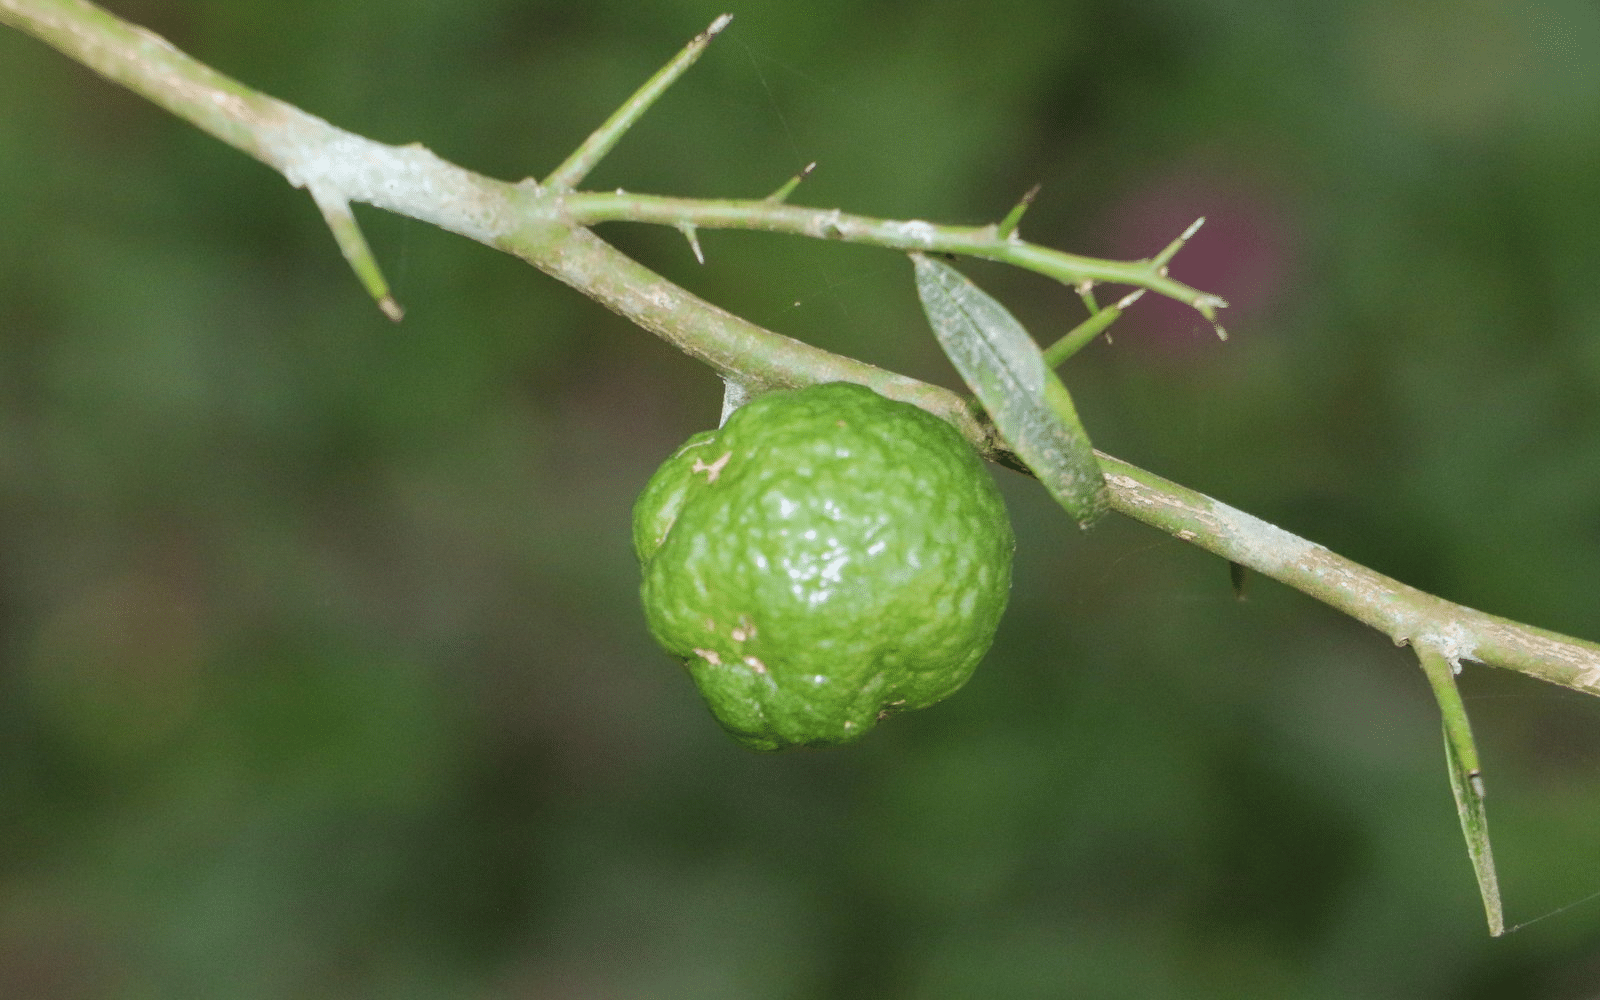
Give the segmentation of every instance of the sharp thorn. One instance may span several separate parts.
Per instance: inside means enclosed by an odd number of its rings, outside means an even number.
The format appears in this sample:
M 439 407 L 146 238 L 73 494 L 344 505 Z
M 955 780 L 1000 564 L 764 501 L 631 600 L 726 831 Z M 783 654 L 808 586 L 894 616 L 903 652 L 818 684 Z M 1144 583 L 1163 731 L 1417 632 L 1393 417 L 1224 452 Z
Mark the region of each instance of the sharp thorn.
M 1004 240 L 1012 237 L 1016 232 L 1022 216 L 1041 190 L 1041 184 L 1035 183 L 1022 197 L 1019 201 L 1007 214 L 997 227 L 997 238 Z
M 393 298 L 386 280 L 347 203 L 340 192 L 312 186 L 310 193 L 336 241 L 339 250 L 363 286 L 381 310 L 390 320 L 398 322 L 403 316 L 403 310 Z
M 698 239 L 696 226 L 685 224 L 677 227 L 688 241 L 698 263 L 703 266 L 705 262 L 705 257 Z
M 577 186 L 667 89 L 696 62 L 714 36 L 726 27 L 732 18 L 732 14 L 723 14 L 692 40 L 637 90 L 625 102 L 543 181 L 543 186 L 558 191 L 571 191 Z
M 1153 259 L 1152 263 L 1164 277 L 1165 274 L 1165 266 L 1190 238 L 1194 236 L 1205 222 L 1205 217 L 1200 217 L 1186 228 L 1181 235 L 1171 242 Z
M 774 204 L 784 202 L 787 198 L 816 168 L 817 164 L 814 160 L 764 200 Z

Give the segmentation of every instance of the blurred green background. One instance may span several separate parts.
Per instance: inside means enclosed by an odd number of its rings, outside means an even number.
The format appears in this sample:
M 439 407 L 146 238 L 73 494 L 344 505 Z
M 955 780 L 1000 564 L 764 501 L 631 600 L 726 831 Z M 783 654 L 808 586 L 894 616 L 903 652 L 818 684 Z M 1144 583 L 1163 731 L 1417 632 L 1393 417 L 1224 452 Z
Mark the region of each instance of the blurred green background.
M 1032 482 L 998 469 L 1020 536 L 1013 604 L 989 660 L 962 694 L 843 751 L 758 757 L 727 740 L 642 626 L 627 528 L 632 497 L 678 440 L 716 420 L 721 389 L 710 373 L 517 260 L 375 210 L 360 215 L 408 316 L 392 326 L 360 291 L 309 200 L 271 172 L 14 31 L 0 30 L 0 997 L 85 998 L 1554 998 L 1600 997 L 1600 900 L 1591 899 L 1497 941 L 1488 939 L 1448 790 L 1435 710 L 1407 650 L 1268 580 L 1236 602 L 1219 561 L 1127 520 L 1080 533 Z M 1203 214 L 1209 216 L 1173 273 L 1233 301 L 1225 344 L 1194 316 L 1147 299 L 1066 372 L 1098 445 L 1445 597 L 1549 628 L 1600 640 L 1600 13 L 1592 3 L 1366 2 L 750 3 L 699 64 L 601 166 L 591 185 L 703 196 L 761 196 L 816 159 L 796 202 L 901 218 L 990 222 L 1039 181 L 1025 235 L 1079 253 L 1144 257 Z M 506 180 L 544 172 L 724 6 L 693 0 L 351 0 L 335 4 L 122 0 L 113 9 L 239 79 L 374 139 L 422 142 L 450 160 Z M 1487 766 L 1493 831 L 1513 925 L 1600 892 L 1600 701 L 1472 667 L 1462 679 Z M 702 233 L 703 268 L 674 231 L 612 225 L 603 234 L 653 267 L 753 321 L 923 378 L 958 384 L 919 317 L 907 261 L 889 252 L 751 234 Z M 1028 275 L 963 265 L 1046 340 L 1082 315 L 1071 292 Z

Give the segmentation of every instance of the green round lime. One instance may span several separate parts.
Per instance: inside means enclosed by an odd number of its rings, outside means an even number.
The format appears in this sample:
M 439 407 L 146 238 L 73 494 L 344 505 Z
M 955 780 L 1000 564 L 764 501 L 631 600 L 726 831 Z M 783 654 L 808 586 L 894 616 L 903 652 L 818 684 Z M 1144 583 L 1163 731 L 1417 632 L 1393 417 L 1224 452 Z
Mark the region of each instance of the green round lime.
M 912 405 L 892 401 L 855 384 L 835 383 L 762 395 L 733 413 L 722 428 L 693 435 L 655 474 L 635 505 L 632 536 L 643 570 L 642 596 L 649 627 L 664 649 L 683 661 L 718 721 L 741 743 L 760 750 L 847 743 L 861 737 L 889 712 L 922 708 L 949 696 L 965 683 L 988 648 L 1008 598 L 1014 539 L 1002 499 L 978 456 L 950 425 Z

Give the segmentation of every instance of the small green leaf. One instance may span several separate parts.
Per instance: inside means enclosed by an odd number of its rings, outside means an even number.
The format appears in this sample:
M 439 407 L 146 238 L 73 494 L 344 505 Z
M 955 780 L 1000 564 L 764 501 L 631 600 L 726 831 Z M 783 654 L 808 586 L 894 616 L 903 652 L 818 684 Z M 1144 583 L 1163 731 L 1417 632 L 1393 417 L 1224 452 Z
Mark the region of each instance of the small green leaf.
M 1109 495 L 1096 457 L 1065 387 L 1047 366 L 1035 341 L 1005 307 L 948 265 L 920 254 L 913 254 L 918 292 L 925 311 L 942 348 L 995 423 L 1004 439 L 1066 510 L 1084 527 L 1108 510 Z
M 1504 920 L 1497 875 L 1490 844 L 1484 798 L 1484 785 L 1469 721 L 1456 684 L 1454 663 L 1438 651 L 1419 642 L 1416 652 L 1431 685 L 1442 714 L 1447 765 L 1453 796 L 1484 906 L 1491 936 L 1500 936 L 1504 931 Z

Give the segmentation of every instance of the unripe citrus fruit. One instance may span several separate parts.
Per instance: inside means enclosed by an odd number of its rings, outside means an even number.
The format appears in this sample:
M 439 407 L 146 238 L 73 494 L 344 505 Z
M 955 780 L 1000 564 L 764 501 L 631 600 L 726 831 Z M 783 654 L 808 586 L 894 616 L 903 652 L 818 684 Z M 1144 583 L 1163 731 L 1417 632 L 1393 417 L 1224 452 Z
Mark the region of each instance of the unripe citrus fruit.
M 760 750 L 847 743 L 861 737 L 889 712 L 927 707 L 962 687 L 990 645 L 1009 594 L 1013 536 L 1002 499 L 982 462 L 956 431 L 939 418 L 851 383 L 835 383 L 763 395 L 734 412 L 720 429 L 691 436 L 655 473 L 634 508 L 633 538 L 643 572 L 642 597 L 649 627 L 663 648 L 683 662 L 718 721 L 742 744 Z

